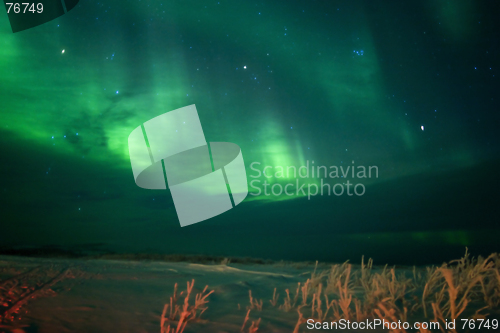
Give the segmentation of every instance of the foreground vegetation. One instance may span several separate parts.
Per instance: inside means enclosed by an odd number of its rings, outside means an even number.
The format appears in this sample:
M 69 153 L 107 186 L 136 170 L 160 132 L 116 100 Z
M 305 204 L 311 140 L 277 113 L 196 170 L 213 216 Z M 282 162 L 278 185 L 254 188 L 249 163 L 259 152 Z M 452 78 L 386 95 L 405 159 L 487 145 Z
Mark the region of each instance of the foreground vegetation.
M 446 328 L 445 323 L 463 318 L 471 319 L 482 323 L 498 315 L 498 307 L 500 303 L 500 257 L 496 252 L 485 258 L 472 258 L 466 250 L 464 257 L 436 267 L 405 269 L 398 269 L 388 266 L 375 268 L 371 259 L 366 262 L 363 257 L 360 266 L 355 267 L 348 262 L 333 266 L 325 270 L 319 270 L 317 265 L 309 277 L 292 289 L 279 290 L 275 287 L 272 297 L 266 302 L 253 296 L 250 289 L 248 305 L 238 305 L 238 310 L 243 310 L 244 315 L 241 332 L 258 333 L 262 318 L 251 320 L 251 316 L 256 318 L 264 311 L 296 312 L 296 321 L 293 332 L 298 333 L 306 327 L 306 323 L 318 322 L 361 321 L 379 319 L 389 323 L 406 322 L 431 322 L 440 324 L 439 331 L 454 333 L 461 330 L 462 325 Z M 200 315 L 208 309 L 209 297 L 213 292 L 206 286 L 201 293 L 196 294 L 193 301 L 192 289 L 195 281 L 187 282 L 187 289 L 179 293 L 176 283 L 173 295 L 164 307 L 161 318 L 161 333 L 180 333 L 184 331 L 189 322 L 200 322 Z M 401 333 L 408 331 L 398 325 L 398 328 L 389 328 L 388 332 Z M 432 332 L 428 328 L 420 327 L 418 333 Z M 478 331 L 477 327 L 467 327 L 471 330 Z

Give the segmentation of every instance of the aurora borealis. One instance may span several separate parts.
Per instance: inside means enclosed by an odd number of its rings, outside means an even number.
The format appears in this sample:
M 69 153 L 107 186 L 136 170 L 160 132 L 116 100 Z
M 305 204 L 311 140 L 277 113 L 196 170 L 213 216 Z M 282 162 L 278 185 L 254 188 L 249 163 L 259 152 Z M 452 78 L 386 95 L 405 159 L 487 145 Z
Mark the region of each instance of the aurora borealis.
M 420 1 L 387 3 L 367 1 L 83 1 L 66 15 L 32 29 L 12 34 L 6 15 L 0 15 L 0 65 L 1 219 L 0 246 L 30 246 L 95 247 L 114 251 L 207 254 L 305 260 L 356 260 L 363 254 L 391 262 L 426 262 L 463 254 L 466 246 L 480 253 L 497 251 L 498 226 L 499 78 L 499 12 L 493 1 Z M 234 142 L 241 147 L 249 181 L 253 161 L 265 166 L 302 166 L 309 162 L 327 166 L 357 165 L 378 166 L 378 177 L 364 179 L 366 194 L 360 197 L 249 196 L 242 204 L 218 217 L 181 229 L 169 191 L 143 190 L 134 184 L 126 139 L 134 128 L 157 115 L 192 104 L 197 107 L 207 142 Z M 267 181 L 289 183 L 296 179 L 273 179 Z M 319 185 L 319 177 L 308 180 Z

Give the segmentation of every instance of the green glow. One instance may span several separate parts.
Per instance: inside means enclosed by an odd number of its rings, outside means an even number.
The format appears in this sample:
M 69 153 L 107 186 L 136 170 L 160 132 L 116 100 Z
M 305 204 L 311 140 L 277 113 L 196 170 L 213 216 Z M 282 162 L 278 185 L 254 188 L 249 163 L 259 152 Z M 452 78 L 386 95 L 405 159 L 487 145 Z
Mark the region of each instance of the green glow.
M 0 168 L 4 177 L 0 191 L 7 218 L 0 240 L 16 243 L 75 244 L 102 243 L 168 251 L 226 253 L 241 246 L 240 254 L 266 257 L 270 252 L 258 242 L 283 249 L 283 258 L 287 250 L 305 252 L 297 243 L 309 248 L 308 260 L 320 253 L 329 260 L 332 253 L 361 251 L 367 242 L 376 251 L 381 244 L 416 252 L 411 246 L 457 248 L 485 243 L 495 247 L 496 192 L 498 160 L 498 68 L 495 45 L 497 17 L 482 4 L 473 0 L 382 3 L 343 1 L 262 2 L 242 1 L 108 1 L 98 3 L 80 1 L 79 6 L 62 17 L 32 29 L 12 35 L 6 15 L 0 15 L 0 128 L 2 147 Z M 190 229 L 179 229 L 174 200 L 168 190 L 147 190 L 134 185 L 127 138 L 134 129 L 160 114 L 195 103 L 207 142 L 231 142 L 240 146 L 249 182 L 254 180 L 250 164 L 260 162 L 258 169 L 282 167 L 323 166 L 377 166 L 380 176 L 358 180 L 367 188 L 364 197 L 307 197 L 307 191 L 296 193 L 296 179 L 303 185 L 321 186 L 320 177 L 287 176 L 257 179 L 268 183 L 268 190 L 292 184 L 294 195 L 255 195 L 254 187 L 241 206 Z M 202 190 L 212 194 L 225 194 L 227 189 L 215 182 Z M 324 179 L 331 186 L 347 182 L 345 178 Z M 348 176 L 352 185 L 359 181 Z
M 414 232 L 410 231 L 406 232 L 388 232 L 374 233 L 352 234 L 344 237 L 354 240 L 359 240 L 364 239 L 367 241 L 389 245 L 394 244 L 398 244 L 410 241 L 416 241 L 422 244 L 431 244 L 435 245 L 439 244 L 448 245 L 452 245 L 469 246 L 476 245 L 481 243 L 481 239 L 492 232 L 491 230 L 477 230 L 473 231 L 465 230 L 448 230 L 444 231 L 426 231 Z
M 256 107 L 260 110 L 250 122 L 256 127 L 249 128 L 254 144 L 243 151 L 245 161 L 258 161 L 268 165 L 302 165 L 306 159 L 303 139 L 306 134 L 300 132 L 299 123 L 292 132 L 286 120 L 262 114 L 263 110 L 270 114 L 286 112 L 287 104 L 282 100 L 263 105 L 242 103 L 243 95 L 229 89 L 235 84 L 231 76 L 217 75 L 218 69 L 195 62 L 191 57 L 195 51 L 181 45 L 155 50 L 161 30 L 150 30 L 134 52 L 143 56 L 139 63 L 118 43 L 104 51 L 97 50 L 88 58 L 85 47 L 69 44 L 61 31 L 54 28 L 54 23 L 14 36 L 6 28 L 1 32 L 2 48 L 2 60 L 0 69 L 9 80 L 3 82 L 2 98 L 6 103 L 0 117 L 3 127 L 41 146 L 53 146 L 53 150 L 63 155 L 72 154 L 76 157 L 84 155 L 89 159 L 102 160 L 128 168 L 127 137 L 131 130 L 145 121 L 162 113 L 194 102 L 198 105 L 207 133 L 249 147 L 244 123 L 236 124 L 216 115 L 220 112 L 251 114 Z M 329 104 L 317 105 L 313 104 L 303 112 L 312 116 L 323 113 L 324 121 L 332 124 L 328 146 L 318 146 L 322 150 L 347 146 L 359 152 L 372 149 L 356 142 L 356 130 L 377 132 L 372 143 L 391 141 L 411 151 L 417 150 L 420 144 L 418 127 L 411 128 L 392 114 L 397 111 L 387 103 L 385 85 L 370 29 L 365 21 L 356 21 L 357 41 L 344 41 L 343 30 L 319 31 L 309 25 L 295 26 L 288 24 L 287 12 L 276 4 L 268 10 L 282 12 L 271 21 L 264 21 L 253 29 L 248 29 L 244 23 L 251 20 L 244 15 L 236 15 L 231 6 L 220 9 L 219 15 L 192 15 L 193 4 L 169 4 L 171 11 L 178 14 L 166 17 L 179 26 L 161 38 L 180 38 L 179 34 L 188 34 L 196 25 L 203 25 L 198 37 L 213 44 L 231 43 L 235 37 L 252 42 L 257 37 L 263 49 L 257 51 L 258 56 L 231 66 L 249 65 L 243 80 L 250 80 L 249 73 L 260 72 L 270 63 L 275 73 L 264 80 L 275 88 L 272 81 L 275 76 L 284 75 L 292 82 L 313 84 Z M 36 63 L 29 55 L 35 52 L 31 40 L 37 36 L 36 46 L 43 44 L 45 51 Z M 324 41 L 339 39 L 333 52 L 321 52 Z M 236 44 L 238 54 L 252 52 L 251 43 Z M 214 96 L 229 91 L 226 105 L 215 102 Z M 137 5 L 129 10 L 139 15 L 147 15 L 145 6 Z M 240 4 L 236 13 L 251 10 L 250 5 Z M 460 160 L 470 160 L 475 158 L 463 150 Z M 335 162 L 342 156 L 335 152 L 328 162 Z M 221 22 L 237 23 L 228 31 Z M 73 139 L 78 131 L 78 141 L 62 140 L 64 135 Z M 130 66 L 140 63 L 149 64 L 137 70 Z M 362 56 L 352 54 L 354 49 L 363 50 Z M 113 63 L 104 59 L 116 53 Z M 48 73 L 43 70 L 48 67 L 58 68 Z M 419 172 L 419 166 L 412 166 L 412 172 Z M 274 42 L 279 33 L 281 43 Z M 141 49 L 140 45 L 152 45 L 146 49 Z M 17 98 L 6 98 L 16 92 Z M 305 48 L 296 45 L 310 45 Z M 1 22 L 5 26 L 4 17 Z
M 441 2 L 429 1 L 428 5 L 431 9 L 430 12 L 434 17 L 438 16 L 442 25 L 446 32 L 445 36 L 450 34 L 456 41 L 465 42 L 473 38 L 477 37 L 478 32 L 478 23 L 474 14 L 477 10 L 478 4 L 472 0 L 464 0 L 462 1 L 443 1 Z

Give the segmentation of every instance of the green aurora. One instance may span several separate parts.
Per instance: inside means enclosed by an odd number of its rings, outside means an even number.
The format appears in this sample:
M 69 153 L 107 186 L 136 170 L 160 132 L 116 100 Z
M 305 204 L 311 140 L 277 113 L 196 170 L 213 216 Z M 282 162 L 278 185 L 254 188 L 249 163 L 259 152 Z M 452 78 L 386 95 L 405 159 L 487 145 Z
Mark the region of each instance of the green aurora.
M 362 254 L 384 261 L 403 262 L 412 254 L 416 263 L 442 259 L 428 253 L 462 254 L 465 246 L 484 252 L 495 250 L 499 233 L 496 185 L 498 181 L 498 76 L 499 62 L 497 9 L 490 9 L 487 2 L 421 1 L 385 4 L 371 1 L 83 1 L 66 15 L 37 27 L 13 34 L 6 15 L 0 16 L 0 110 L 2 229 L 0 246 L 60 246 L 72 248 L 95 247 L 112 251 L 179 253 L 254 256 L 277 259 L 320 260 L 358 259 Z M 338 165 L 378 166 L 379 176 L 363 179 L 367 194 L 362 197 L 255 196 L 255 189 L 240 206 L 222 215 L 181 230 L 169 192 L 144 190 L 134 185 L 126 139 L 133 129 L 157 115 L 196 103 L 207 142 L 233 142 L 241 146 L 249 180 L 253 161 L 265 166 Z M 273 178 L 267 182 L 285 184 L 295 177 Z M 308 183 L 320 185 L 320 178 L 309 178 Z

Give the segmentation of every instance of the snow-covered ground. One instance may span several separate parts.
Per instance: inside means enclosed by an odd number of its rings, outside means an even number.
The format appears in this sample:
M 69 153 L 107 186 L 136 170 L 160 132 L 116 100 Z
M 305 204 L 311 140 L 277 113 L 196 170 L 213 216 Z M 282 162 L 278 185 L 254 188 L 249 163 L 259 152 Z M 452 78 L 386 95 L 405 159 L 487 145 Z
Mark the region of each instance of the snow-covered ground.
M 276 332 L 292 332 L 299 316 L 292 311 L 286 312 L 273 307 L 270 302 L 275 287 L 283 293 L 286 288 L 295 289 L 298 282 L 303 282 L 309 277 L 314 267 L 297 268 L 288 266 L 270 265 L 208 265 L 184 263 L 115 261 L 105 260 L 72 260 L 42 259 L 0 256 L 0 280 L 5 280 L 38 267 L 37 275 L 43 275 L 45 270 L 52 269 L 55 274 L 69 269 L 65 278 L 50 287 L 51 292 L 45 291 L 35 298 L 30 300 L 20 308 L 18 315 L 21 319 L 4 326 L 4 330 L 13 331 L 16 326 L 18 331 L 47 333 L 62 332 L 160 332 L 160 319 L 163 308 L 173 294 L 175 282 L 179 285 L 179 293 L 187 288 L 187 281 L 195 280 L 191 301 L 194 304 L 194 294 L 201 292 L 207 284 L 209 290 L 215 290 L 208 298 L 208 308 L 202 315 L 200 321 L 188 323 L 184 332 L 240 332 L 249 305 L 249 289 L 254 299 L 263 300 L 263 311 L 251 310 L 245 332 L 251 326 L 251 322 L 261 318 L 259 331 Z M 24 281 L 29 290 L 31 284 L 40 284 L 40 281 Z M 47 276 L 47 281 L 53 276 Z
M 459 308 L 465 304 L 462 318 L 480 318 L 485 315 L 491 320 L 499 315 L 498 306 L 500 302 L 500 279 L 496 282 L 498 256 L 493 255 L 486 260 L 432 269 L 404 267 L 395 269 L 371 266 L 371 261 L 365 266 L 344 264 L 331 267 L 302 264 L 207 264 L 112 260 L 45 259 L 7 256 L 0 256 L 0 332 L 31 333 L 113 333 L 168 332 L 165 328 L 184 327 L 184 332 L 243 332 L 247 333 L 264 332 L 312 332 L 305 320 L 312 318 L 324 318 L 320 322 L 329 322 L 346 318 L 358 322 L 383 318 L 396 322 L 403 319 L 413 323 L 417 320 L 430 321 L 437 313 L 432 311 L 434 306 L 443 313 L 442 322 L 450 315 L 449 282 L 454 283 L 458 293 L 457 303 Z M 472 331 L 494 332 L 494 322 L 490 321 L 490 328 Z M 395 333 L 414 332 L 415 330 L 391 330 Z M 367 330 L 373 332 L 388 332 L 380 328 Z M 181 318 L 188 318 L 185 328 Z M 348 329 L 345 332 L 368 331 Z M 171 332 L 182 333 L 180 328 Z M 188 291 L 192 286 L 189 296 L 185 302 Z M 456 281 L 465 281 L 460 286 Z

